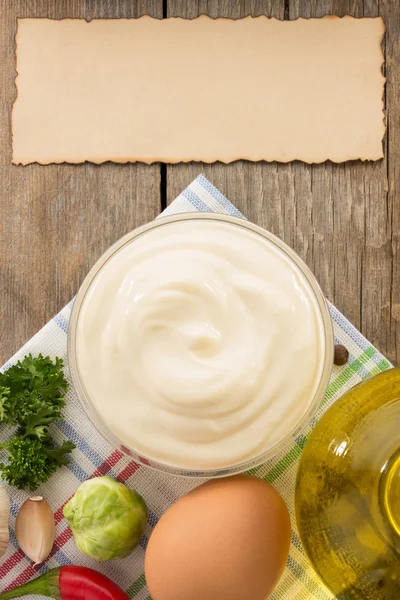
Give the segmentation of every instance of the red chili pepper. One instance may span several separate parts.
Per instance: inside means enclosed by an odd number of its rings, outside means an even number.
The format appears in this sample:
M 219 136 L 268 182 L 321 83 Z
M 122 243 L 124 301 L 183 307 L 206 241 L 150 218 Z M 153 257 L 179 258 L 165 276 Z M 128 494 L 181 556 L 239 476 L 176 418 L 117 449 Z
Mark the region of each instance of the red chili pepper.
M 59 568 L 53 569 L 33 580 L 12 590 L 0 594 L 0 600 L 8 600 L 26 595 L 35 594 L 46 596 L 58 600 L 129 600 L 128 596 L 125 592 L 109 579 L 99 572 L 89 568 L 78 566 L 64 566 Z

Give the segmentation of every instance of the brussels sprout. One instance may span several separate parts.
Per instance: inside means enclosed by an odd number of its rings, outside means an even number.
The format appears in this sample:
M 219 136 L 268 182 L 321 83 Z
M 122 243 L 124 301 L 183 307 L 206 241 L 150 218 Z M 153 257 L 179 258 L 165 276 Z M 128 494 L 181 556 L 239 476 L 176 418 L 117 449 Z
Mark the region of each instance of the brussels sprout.
M 129 555 L 138 543 L 144 531 L 147 519 L 147 507 L 142 497 L 135 491 L 130 489 L 108 476 L 103 476 L 86 481 L 80 485 L 75 494 L 64 507 L 64 515 L 72 530 L 76 544 L 81 552 L 99 561 L 104 561 L 123 558 Z

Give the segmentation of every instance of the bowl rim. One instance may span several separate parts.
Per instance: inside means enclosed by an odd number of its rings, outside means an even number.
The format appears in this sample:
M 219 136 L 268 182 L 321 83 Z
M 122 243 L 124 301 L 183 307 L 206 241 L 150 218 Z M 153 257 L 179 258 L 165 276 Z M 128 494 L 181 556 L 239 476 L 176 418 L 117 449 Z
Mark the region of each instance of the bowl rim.
M 178 476 L 203 478 L 218 477 L 240 473 L 256 467 L 267 461 L 289 445 L 307 427 L 322 401 L 328 385 L 333 367 L 334 337 L 332 321 L 327 301 L 313 273 L 297 253 L 275 235 L 246 219 L 220 213 L 204 212 L 188 212 L 165 216 L 161 215 L 154 220 L 136 228 L 119 239 L 102 254 L 87 274 L 73 302 L 67 336 L 67 352 L 69 368 L 74 390 L 89 419 L 103 438 L 134 460 L 151 468 Z M 79 372 L 76 348 L 76 337 L 79 314 L 87 293 L 97 275 L 116 253 L 142 235 L 159 227 L 183 221 L 215 221 L 231 224 L 260 235 L 272 243 L 291 260 L 304 276 L 312 291 L 321 317 L 325 355 L 318 384 L 313 398 L 304 414 L 283 439 L 258 456 L 233 465 L 216 468 L 190 469 L 160 462 L 139 452 L 122 440 L 110 429 L 94 406 L 86 390 Z

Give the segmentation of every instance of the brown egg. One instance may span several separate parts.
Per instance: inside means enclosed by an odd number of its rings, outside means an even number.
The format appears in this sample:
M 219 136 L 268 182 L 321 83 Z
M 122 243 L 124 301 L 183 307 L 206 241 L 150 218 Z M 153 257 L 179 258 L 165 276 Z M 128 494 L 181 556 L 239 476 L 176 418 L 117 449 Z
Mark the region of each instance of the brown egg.
M 290 517 L 283 499 L 271 485 L 255 477 L 240 475 L 209 482 L 197 488 L 179 500 L 163 515 L 150 537 L 145 558 L 145 574 L 152 600 L 265 600 L 276 585 L 285 567 L 290 545 Z

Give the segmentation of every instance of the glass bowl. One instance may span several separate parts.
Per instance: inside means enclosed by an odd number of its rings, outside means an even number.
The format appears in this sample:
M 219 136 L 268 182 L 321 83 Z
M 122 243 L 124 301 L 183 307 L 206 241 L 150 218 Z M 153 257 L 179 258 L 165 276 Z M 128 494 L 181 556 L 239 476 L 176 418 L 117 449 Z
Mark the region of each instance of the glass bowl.
M 68 357 L 71 376 L 75 390 L 89 418 L 104 438 L 112 445 L 140 464 L 175 475 L 204 478 L 221 477 L 240 473 L 264 463 L 286 447 L 302 432 L 313 416 L 324 396 L 330 377 L 333 361 L 334 341 L 332 323 L 326 300 L 313 274 L 297 254 L 278 238 L 265 230 L 243 219 L 220 214 L 208 213 L 183 213 L 176 215 L 159 218 L 152 222 L 136 229 L 124 236 L 106 251 L 90 271 L 83 283 L 74 302 L 68 330 Z M 308 283 L 314 296 L 321 318 L 323 330 L 324 354 L 320 377 L 314 396 L 310 402 L 307 410 L 288 434 L 265 452 L 251 459 L 224 468 L 191 470 L 159 462 L 137 452 L 135 448 L 128 446 L 112 432 L 96 409 L 84 385 L 79 369 L 76 350 L 77 336 L 77 326 L 81 308 L 86 295 L 100 270 L 124 247 L 139 237 L 156 228 L 168 226 L 170 224 L 189 220 L 221 222 L 245 229 L 261 236 L 283 252 L 286 256 L 302 274 Z

